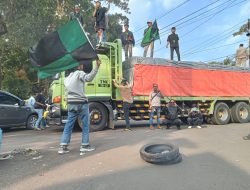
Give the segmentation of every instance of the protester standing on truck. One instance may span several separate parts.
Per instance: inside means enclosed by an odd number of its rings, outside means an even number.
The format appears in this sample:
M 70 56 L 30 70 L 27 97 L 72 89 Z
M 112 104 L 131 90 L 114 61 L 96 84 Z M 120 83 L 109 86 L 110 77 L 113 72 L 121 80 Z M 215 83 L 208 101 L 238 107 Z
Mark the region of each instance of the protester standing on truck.
M 240 45 L 236 52 L 236 65 L 242 67 L 246 67 L 246 62 L 248 59 L 248 52 L 246 48 L 245 49 L 243 44 L 240 44 Z
M 158 84 L 153 84 L 153 92 L 150 93 L 149 98 L 149 104 L 150 118 L 149 123 L 150 121 L 150 129 L 154 130 L 153 122 L 153 118 L 156 112 L 157 118 L 157 128 L 160 129 L 161 129 L 160 122 L 161 103 L 161 98 L 163 98 L 163 96 L 159 89 L 158 88 Z
M 150 43 L 144 47 L 144 52 L 143 57 L 146 57 L 149 49 L 150 49 L 150 57 L 153 57 L 154 51 L 154 38 L 151 36 L 150 39 Z M 148 21 L 147 24 L 148 24 L 148 28 L 144 30 L 144 38 L 149 30 L 150 31 L 151 28 L 152 30 L 152 21 Z M 150 34 L 151 35 L 151 31 Z
M 182 114 L 182 110 L 181 109 L 176 103 L 173 99 L 171 100 L 170 100 L 169 104 L 164 108 L 165 116 L 165 120 L 163 120 L 163 124 L 167 125 L 166 129 L 171 129 L 169 128 L 173 125 L 176 125 L 178 130 L 182 129 L 180 127 L 182 122 L 181 121 L 178 116 L 180 114 Z
M 98 46 L 100 46 L 104 39 L 104 32 L 106 29 L 106 14 L 109 10 L 110 8 L 110 4 L 111 0 L 109 0 L 108 3 L 108 8 L 102 7 L 100 1 L 95 1 L 96 4 L 95 9 L 93 13 L 93 17 L 97 18 L 96 19 L 95 25 L 95 29 L 98 35 L 97 47 Z
M 79 19 L 80 22 L 83 27 L 84 25 L 83 15 L 80 11 L 80 6 L 79 5 L 75 5 L 75 7 L 74 12 L 71 12 L 69 16 L 69 20 L 78 19 Z
M 75 71 L 71 72 L 67 78 L 66 76 L 64 83 L 66 90 L 65 95 L 66 93 L 68 108 L 68 119 L 65 125 L 63 133 L 61 139 L 60 146 L 58 152 L 60 154 L 64 154 L 69 152 L 68 146 L 70 142 L 72 132 L 75 122 L 79 116 L 82 121 L 83 125 L 82 130 L 82 141 L 80 149 L 80 153 L 83 153 L 95 150 L 95 148 L 89 144 L 89 127 L 90 123 L 89 118 L 89 110 L 88 99 L 85 94 L 85 83 L 93 80 L 97 73 L 101 62 L 100 60 L 96 60 L 96 67 L 88 75 L 83 71 L 84 65 L 78 66 Z
M 190 129 L 194 126 L 195 126 L 200 129 L 203 122 L 203 118 L 202 114 L 196 104 L 193 104 L 187 119 L 189 126 L 188 128 Z
M 133 104 L 132 89 L 131 85 L 130 85 L 126 79 L 124 79 L 122 80 L 120 86 L 114 78 L 113 82 L 115 87 L 119 89 L 123 102 L 124 117 L 126 122 L 126 126 L 125 131 L 127 131 L 131 130 L 130 123 L 129 115 L 130 111 L 129 110 L 132 104 Z
M 174 51 L 176 52 L 178 59 L 178 61 L 180 61 L 180 57 L 179 44 L 179 39 L 178 34 L 174 33 L 176 32 L 176 28 L 174 27 L 172 27 L 171 30 L 172 34 L 169 35 L 167 39 L 167 46 L 166 46 L 168 49 L 170 43 L 170 48 L 171 60 L 175 59 L 174 58 Z
M 124 26 L 125 31 L 121 34 L 121 39 L 124 51 L 125 51 L 125 58 L 127 61 L 128 57 L 132 57 L 132 51 L 133 47 L 135 44 L 135 42 L 133 34 L 130 30 L 129 32 L 129 26 L 130 25 L 126 24 Z

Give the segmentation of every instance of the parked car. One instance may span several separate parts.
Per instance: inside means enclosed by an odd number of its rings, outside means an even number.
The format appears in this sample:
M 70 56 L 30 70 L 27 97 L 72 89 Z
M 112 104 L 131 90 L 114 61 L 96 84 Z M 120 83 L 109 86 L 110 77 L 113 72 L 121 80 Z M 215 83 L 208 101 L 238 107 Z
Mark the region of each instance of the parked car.
M 33 129 L 34 126 L 37 119 L 37 115 L 36 111 L 32 108 L 25 104 L 25 101 L 24 101 L 18 97 L 10 93 L 4 91 L 0 91 L 0 128 L 4 128 L 19 127 L 24 126 L 28 129 Z

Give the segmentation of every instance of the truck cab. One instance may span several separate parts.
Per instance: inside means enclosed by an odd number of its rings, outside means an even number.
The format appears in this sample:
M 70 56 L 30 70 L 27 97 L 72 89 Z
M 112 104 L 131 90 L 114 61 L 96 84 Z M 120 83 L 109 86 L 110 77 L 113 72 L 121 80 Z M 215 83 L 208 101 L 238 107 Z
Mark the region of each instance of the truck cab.
M 90 113 L 90 131 L 96 131 L 101 130 L 109 125 L 112 129 L 113 123 L 113 114 L 112 99 L 117 99 L 121 98 L 116 94 L 117 90 L 113 88 L 112 79 L 118 78 L 122 76 L 122 48 L 120 40 L 117 40 L 112 43 L 106 42 L 102 47 L 97 50 L 98 56 L 102 63 L 94 80 L 86 83 L 85 90 L 89 101 Z M 69 73 L 67 71 L 60 73 L 56 74 L 53 78 L 53 82 L 51 83 L 49 92 L 53 105 L 50 111 L 49 120 L 49 124 L 59 124 L 57 125 L 65 124 L 67 120 L 67 104 L 65 94 L 64 80 Z M 82 125 L 80 120 L 78 120 L 79 127 Z M 92 62 L 93 67 L 95 67 L 95 62 Z

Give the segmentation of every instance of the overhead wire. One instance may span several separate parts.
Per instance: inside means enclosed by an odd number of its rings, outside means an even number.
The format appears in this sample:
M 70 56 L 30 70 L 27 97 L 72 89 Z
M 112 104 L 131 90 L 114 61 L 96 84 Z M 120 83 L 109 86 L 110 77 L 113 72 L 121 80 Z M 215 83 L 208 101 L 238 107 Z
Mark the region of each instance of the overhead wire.
M 176 10 L 184 5 L 190 1 L 192 0 L 187 0 L 179 4 L 175 7 L 171 9 L 162 15 L 155 19 L 159 21 L 160 20 L 172 12 Z M 136 33 L 147 27 L 147 25 L 143 25 L 145 26 L 139 28 L 134 31 L 134 33 Z
M 220 1 L 222 0 L 217 0 L 213 2 L 195 11 L 179 19 L 175 21 L 170 24 L 167 25 L 162 28 L 161 29 L 161 30 L 173 25 L 191 16 L 201 11 L 202 10 L 203 10 Z M 137 39 L 137 45 L 139 40 L 140 41 L 143 39 L 139 39 L 138 41 Z M 198 16 L 194 17 L 197 18 L 197 17 Z M 230 1 L 232 0 L 227 0 Z M 161 33 L 160 34 L 161 36 Z

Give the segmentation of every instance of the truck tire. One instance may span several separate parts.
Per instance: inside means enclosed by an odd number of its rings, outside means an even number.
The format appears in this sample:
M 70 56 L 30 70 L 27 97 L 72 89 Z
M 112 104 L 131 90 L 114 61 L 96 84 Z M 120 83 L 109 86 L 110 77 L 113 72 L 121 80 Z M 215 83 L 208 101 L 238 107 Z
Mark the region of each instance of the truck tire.
M 231 109 L 232 120 L 237 123 L 246 123 L 250 121 L 250 108 L 248 104 L 244 102 L 239 102 L 235 104 Z
M 220 102 L 216 104 L 212 118 L 211 118 L 213 123 L 219 125 L 224 125 L 229 123 L 230 121 L 231 116 L 230 115 L 230 110 L 227 104 L 222 102 Z
M 26 125 L 26 129 L 29 129 L 30 130 L 34 128 L 35 126 L 35 124 L 37 120 L 37 115 L 30 115 L 27 120 Z
M 148 145 L 144 145 L 140 150 L 140 155 L 143 160 L 150 163 L 159 164 L 174 164 L 180 162 L 182 159 L 182 157 L 180 153 L 179 152 L 179 148 L 171 144 L 146 144 Z
M 90 132 L 93 132 L 102 130 L 107 127 L 108 117 L 107 109 L 102 104 L 95 102 L 91 102 L 90 104 L 89 102 L 89 106 L 90 128 Z M 82 122 L 79 117 L 78 120 L 78 124 L 81 129 L 82 129 Z

